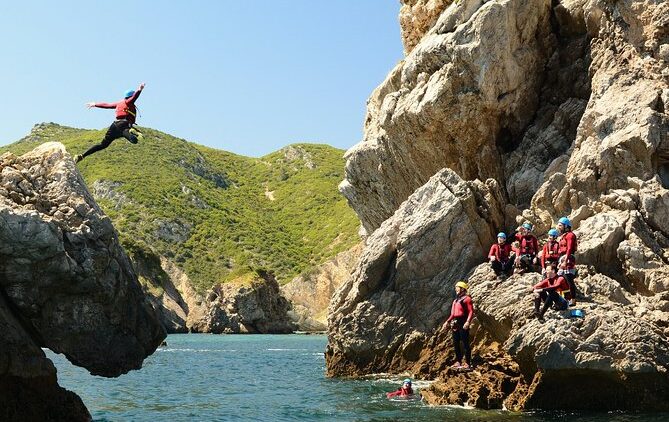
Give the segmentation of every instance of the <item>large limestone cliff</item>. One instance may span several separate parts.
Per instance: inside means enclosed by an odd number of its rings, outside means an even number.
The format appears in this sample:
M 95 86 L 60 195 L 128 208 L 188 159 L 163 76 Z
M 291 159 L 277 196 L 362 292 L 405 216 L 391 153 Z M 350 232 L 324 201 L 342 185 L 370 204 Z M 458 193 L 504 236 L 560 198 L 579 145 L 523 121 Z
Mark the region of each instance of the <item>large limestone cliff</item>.
M 305 331 L 325 331 L 327 327 L 327 309 L 335 291 L 346 281 L 352 272 L 362 251 L 362 243 L 348 250 L 340 253 L 331 259 L 310 271 L 295 278 L 281 288 L 282 295 L 291 303 L 291 309 L 288 313 L 289 318 L 297 325 L 298 330 Z
M 72 160 L 60 143 L 47 143 L 20 157 L 7 153 L 0 157 L 0 324 L 2 332 L 0 343 L 0 420 L 86 420 L 91 418 L 79 398 L 57 386 L 55 367 L 45 356 L 41 348 L 46 347 L 63 354 L 73 363 L 86 368 L 93 374 L 112 377 L 140 368 L 143 360 L 154 351 L 166 336 L 151 306 L 147 303 L 128 258 L 119 244 L 117 235 L 110 221 L 94 202 Z
M 667 409 L 669 401 L 669 292 L 669 91 L 669 2 L 656 0 L 573 0 L 551 1 L 509 0 L 462 0 L 444 8 L 434 24 L 369 99 L 364 141 L 347 152 L 346 180 L 340 186 L 370 235 L 360 263 L 331 303 L 327 366 L 329 375 L 358 375 L 374 372 L 410 372 L 418 376 L 441 379 L 425 396 L 432 403 L 465 403 L 494 408 Z M 541 236 L 564 214 L 572 219 L 579 241 L 577 256 L 585 320 L 574 320 L 552 310 L 545 324 L 531 318 L 529 288 L 538 275 L 515 276 L 501 283 L 482 262 L 496 231 L 512 231 L 519 221 L 530 220 Z M 455 281 L 467 277 L 478 312 L 472 332 L 479 371 L 464 375 L 447 370 L 452 354 L 451 336 L 438 328 L 448 315 Z

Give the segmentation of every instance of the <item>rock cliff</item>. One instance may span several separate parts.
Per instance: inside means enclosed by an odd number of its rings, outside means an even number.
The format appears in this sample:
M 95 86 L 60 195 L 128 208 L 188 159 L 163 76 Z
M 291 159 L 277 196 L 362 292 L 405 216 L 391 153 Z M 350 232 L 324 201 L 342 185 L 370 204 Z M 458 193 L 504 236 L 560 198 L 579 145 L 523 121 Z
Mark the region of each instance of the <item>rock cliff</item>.
M 55 369 L 40 348 L 45 347 L 65 355 L 72 363 L 87 368 L 92 374 L 113 377 L 141 367 L 142 361 L 155 350 L 165 336 L 154 311 L 146 301 L 128 258 L 119 244 L 117 235 L 111 223 L 94 202 L 69 155 L 60 143 L 47 143 L 20 157 L 7 153 L 0 157 L 0 323 L 3 333 L 0 344 L 0 418 L 4 420 L 49 419 L 89 420 L 90 416 L 77 396 L 58 387 Z
M 370 234 L 361 259 L 351 278 L 341 287 L 331 305 L 327 366 L 329 375 L 359 375 L 372 372 L 411 372 L 418 376 L 441 379 L 425 396 L 432 403 L 465 403 L 494 408 L 667 409 L 669 395 L 668 366 L 669 176 L 669 2 L 650 0 L 575 0 L 549 1 L 509 0 L 463 0 L 449 5 L 369 99 L 364 141 L 347 152 L 346 179 L 339 187 Z M 532 318 L 527 292 L 538 275 L 515 276 L 500 283 L 482 262 L 496 231 L 512 231 L 519 221 L 530 220 L 541 236 L 563 215 L 571 217 L 579 240 L 577 255 L 585 319 L 572 320 L 556 312 L 543 324 Z M 451 339 L 438 327 L 448 315 L 455 281 L 467 277 L 479 313 L 472 332 L 480 371 L 465 375 L 449 371 Z M 559 391 L 580 391 L 568 396 Z
M 346 280 L 352 272 L 362 251 L 362 243 L 351 249 L 343 252 L 306 274 L 302 274 L 285 285 L 281 287 L 281 293 L 291 304 L 291 310 L 287 312 L 289 317 L 296 325 L 299 331 L 325 331 L 327 327 L 327 308 L 334 293 Z
M 289 319 L 287 313 L 290 308 L 290 304 L 280 293 L 279 286 L 275 278 L 269 274 L 262 274 L 253 279 L 236 282 L 228 282 L 214 286 L 208 293 L 203 305 L 203 309 L 198 318 L 189 318 L 192 322 L 188 330 L 195 332 L 203 332 L 219 334 L 226 333 L 285 334 L 294 331 L 296 327 Z
M 309 320 L 299 318 L 292 312 L 293 306 L 284 296 L 276 280 L 271 275 L 257 276 L 252 279 L 238 280 L 215 285 L 203 293 L 199 293 L 193 288 L 191 280 L 178 266 L 166 258 L 148 254 L 141 249 L 130 254 L 133 264 L 140 278 L 146 297 L 157 311 L 162 325 L 168 333 L 262 333 L 266 334 L 287 333 L 300 328 L 298 322 L 309 326 Z M 330 294 L 324 297 L 312 297 L 316 302 L 329 301 L 331 291 L 311 293 Z M 308 312 L 307 308 L 301 307 L 301 311 Z

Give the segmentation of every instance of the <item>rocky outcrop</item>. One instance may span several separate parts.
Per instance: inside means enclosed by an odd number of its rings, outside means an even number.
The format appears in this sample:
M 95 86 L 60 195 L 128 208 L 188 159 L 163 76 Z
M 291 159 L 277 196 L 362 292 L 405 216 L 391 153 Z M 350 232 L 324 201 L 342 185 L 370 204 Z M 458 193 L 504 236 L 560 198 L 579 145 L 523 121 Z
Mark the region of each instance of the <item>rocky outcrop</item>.
M 297 277 L 281 287 L 281 293 L 291 304 L 291 308 L 288 312 L 288 316 L 300 331 L 325 331 L 327 327 L 327 308 L 334 293 L 351 274 L 362 251 L 362 243 L 349 250 L 342 252 L 330 260 L 308 272 Z
M 271 274 L 262 274 L 258 277 L 250 280 L 228 282 L 214 286 L 208 293 L 204 305 L 205 312 L 200 319 L 193 319 L 189 329 L 193 332 L 205 332 L 217 334 L 224 333 L 248 333 L 275 334 L 290 333 L 295 330 L 295 325 L 289 320 L 287 313 L 290 308 L 290 303 L 280 294 L 279 285 Z
M 216 285 L 203 293 L 198 292 L 185 272 L 167 258 L 154 255 L 138 248 L 131 256 L 148 300 L 156 309 L 162 324 L 168 333 L 288 333 L 298 329 L 297 318 L 293 313 L 291 303 L 283 296 L 275 279 L 270 275 L 258 276 L 252 279 L 243 279 Z
M 339 187 L 369 233 L 392 215 L 402 202 L 441 168 L 448 167 L 465 180 L 494 178 L 504 184 L 504 172 L 499 145 L 511 144 L 510 139 L 521 135 L 536 113 L 544 70 L 554 50 L 550 21 L 550 0 L 529 1 L 525 0 L 496 1 L 464 0 L 446 9 L 421 41 L 374 92 L 369 100 L 363 141 L 347 152 L 346 178 Z
M 79 398 L 57 386 L 55 369 L 40 348 L 47 347 L 55 352 L 64 354 L 72 363 L 85 367 L 94 375 L 116 376 L 141 367 L 142 362 L 161 343 L 165 334 L 154 312 L 145 299 L 129 260 L 119 244 L 117 235 L 110 221 L 94 202 L 73 162 L 60 143 L 47 143 L 20 157 L 7 153 L 0 157 L 0 321 L 3 333 L 0 343 L 0 413 L 4 420 L 25 420 L 31 417 L 48 419 L 57 415 L 69 415 L 69 420 L 86 420 L 90 418 Z
M 579 307 L 584 311 L 586 318 L 569 318 L 569 311 L 549 311 L 545 323 L 532 318 L 531 286 L 540 280 L 539 274 L 515 276 L 503 281 L 497 279 L 487 265 L 481 265 L 469 279 L 471 295 L 476 298 L 477 319 L 484 330 L 494 336 L 493 340 L 502 345 L 503 351 L 515 360 L 523 377 L 514 390 L 504 392 L 503 399 L 515 401 L 507 404 L 507 408 L 582 409 L 667 409 L 666 398 L 669 393 L 669 344 L 660 327 L 643 317 L 649 312 L 664 313 L 661 317 L 667 322 L 669 315 L 661 311 L 653 301 L 641 295 L 628 293 L 617 281 L 579 266 L 583 298 Z M 555 394 L 557 390 L 578 391 L 578 395 Z M 616 403 L 609 402 L 615 396 Z
M 442 379 L 425 395 L 429 402 L 515 409 L 668 409 L 669 240 L 669 96 L 669 2 L 652 0 L 466 1 L 454 2 L 370 98 L 363 142 L 347 152 L 346 180 L 340 186 L 371 236 L 354 274 L 337 293 L 331 307 L 327 364 L 329 375 L 359 375 L 371 372 L 410 372 L 423 377 Z M 539 275 L 515 276 L 501 283 L 481 262 L 491 241 L 480 234 L 512 230 L 519 221 L 530 220 L 541 235 L 562 216 L 570 216 L 578 237 L 579 284 L 585 319 L 574 319 L 552 311 L 544 324 L 532 318 L 528 291 Z M 456 374 L 446 369 L 452 341 L 437 327 L 447 315 L 454 282 L 466 275 L 478 310 L 478 325 L 473 330 L 480 373 Z M 490 199 L 475 203 L 479 219 L 462 218 L 450 201 L 430 206 L 407 207 L 432 186 L 437 172 L 446 190 L 461 191 L 457 186 L 487 186 Z M 410 236 L 400 236 L 409 221 L 416 222 Z M 413 265 L 398 266 L 400 255 Z M 477 230 L 462 229 L 479 220 Z M 522 84 L 514 76 L 515 69 L 522 73 Z M 522 56 L 522 65 L 512 66 Z
M 440 325 L 448 311 L 455 281 L 465 276 L 470 268 L 480 263 L 495 234 L 491 228 L 503 224 L 500 188 L 492 178 L 485 184 L 478 182 L 465 182 L 452 171 L 447 169 L 438 173 L 424 186 L 413 194 L 396 213 L 369 237 L 357 267 L 351 277 L 336 293 L 330 305 L 328 324 L 329 343 L 326 352 L 329 375 L 356 375 L 372 372 L 401 371 L 410 369 L 418 360 L 424 344 Z
M 454 0 L 401 0 L 402 6 L 399 13 L 399 20 L 403 45 L 405 55 L 411 52 L 428 30 L 432 28 L 442 12 Z

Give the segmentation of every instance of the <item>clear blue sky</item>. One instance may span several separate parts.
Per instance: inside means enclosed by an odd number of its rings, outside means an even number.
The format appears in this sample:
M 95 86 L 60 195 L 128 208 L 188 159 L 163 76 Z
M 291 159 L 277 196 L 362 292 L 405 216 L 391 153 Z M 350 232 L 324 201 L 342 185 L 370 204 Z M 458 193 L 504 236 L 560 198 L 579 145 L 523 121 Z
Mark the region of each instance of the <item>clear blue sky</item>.
M 86 101 L 118 101 L 124 91 L 145 80 L 147 85 L 138 103 L 141 115 L 138 123 L 199 143 L 245 155 L 260 156 L 295 142 L 319 142 L 346 149 L 361 140 L 366 98 L 403 56 L 398 23 L 399 0 L 301 0 L 137 1 L 23 1 L 5 2 L 0 19 L 0 32 L 3 42 L 0 78 L 4 90 L 0 104 L 0 145 L 8 144 L 26 135 L 34 124 L 45 121 L 86 128 L 106 128 L 114 118 L 113 110 L 85 109 Z

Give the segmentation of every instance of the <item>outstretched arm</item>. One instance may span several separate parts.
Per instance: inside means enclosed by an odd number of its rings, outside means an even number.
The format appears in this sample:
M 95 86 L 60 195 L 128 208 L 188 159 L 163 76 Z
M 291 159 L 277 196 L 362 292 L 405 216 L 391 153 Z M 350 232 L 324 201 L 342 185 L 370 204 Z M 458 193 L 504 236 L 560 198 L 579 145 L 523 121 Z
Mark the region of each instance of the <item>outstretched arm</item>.
M 145 85 L 145 83 L 141 83 L 138 88 L 132 96 L 126 100 L 126 103 L 129 104 L 133 104 L 137 99 L 141 93 Z
M 116 108 L 117 103 L 108 103 L 100 102 L 102 103 L 93 102 L 89 102 L 85 104 L 89 109 L 95 107 L 99 108 L 112 109 Z

